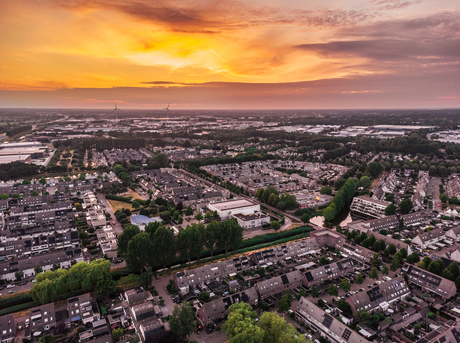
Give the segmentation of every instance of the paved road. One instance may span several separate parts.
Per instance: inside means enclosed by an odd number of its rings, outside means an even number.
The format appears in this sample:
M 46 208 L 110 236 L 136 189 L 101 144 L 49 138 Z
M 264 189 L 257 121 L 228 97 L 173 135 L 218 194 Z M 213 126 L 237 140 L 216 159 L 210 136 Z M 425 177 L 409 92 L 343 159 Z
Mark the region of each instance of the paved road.
M 9 282 L 0 287 L 4 289 L 0 290 L 0 296 L 4 296 L 15 295 L 12 293 L 13 294 L 8 294 L 8 291 L 12 290 L 16 291 L 13 293 L 18 293 L 24 291 L 30 290 L 32 288 L 33 284 L 31 281 L 35 278 L 31 278 L 27 279 L 29 280 L 26 285 L 18 286 L 17 284 L 20 282 Z M 12 284 L 16 284 L 16 286 L 12 288 L 7 288 L 7 285 L 11 285 Z
M 433 209 L 439 210 L 438 205 L 441 205 L 440 194 L 439 189 L 439 185 L 441 185 L 441 178 L 437 177 L 434 178 L 433 195 Z
M 111 215 L 110 223 L 111 223 L 114 232 L 118 235 L 122 233 L 123 231 L 122 225 L 117 221 L 113 212 L 110 206 L 105 198 L 105 194 L 99 194 L 98 193 L 97 198 L 101 204 L 105 207 L 105 211 Z

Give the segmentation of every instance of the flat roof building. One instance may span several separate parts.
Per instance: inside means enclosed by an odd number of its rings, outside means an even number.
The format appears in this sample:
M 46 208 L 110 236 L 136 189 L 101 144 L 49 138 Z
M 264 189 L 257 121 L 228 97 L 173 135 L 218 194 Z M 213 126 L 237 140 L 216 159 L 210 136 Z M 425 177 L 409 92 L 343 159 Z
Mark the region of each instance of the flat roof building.
M 368 216 L 375 218 L 381 218 L 385 217 L 385 210 L 388 205 L 390 205 L 390 202 L 377 200 L 364 196 L 357 196 L 359 197 L 354 197 L 350 209 L 351 212 L 356 212 L 356 213 Z
M 260 211 L 260 206 L 259 204 L 246 199 L 238 199 L 234 200 L 213 203 L 209 203 L 207 206 L 211 212 L 217 211 L 221 220 L 230 219 L 233 215 L 238 214 L 250 215 Z

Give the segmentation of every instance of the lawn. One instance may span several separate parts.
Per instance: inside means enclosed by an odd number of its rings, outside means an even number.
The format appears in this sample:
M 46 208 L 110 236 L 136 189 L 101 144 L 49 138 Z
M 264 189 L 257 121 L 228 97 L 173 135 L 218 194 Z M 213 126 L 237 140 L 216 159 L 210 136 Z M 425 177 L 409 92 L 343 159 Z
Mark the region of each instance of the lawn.
M 124 193 L 118 195 L 125 197 L 132 197 L 132 199 L 139 199 L 144 200 L 138 193 L 134 191 L 129 188 L 128 187 L 128 191 Z
M 130 203 L 123 202 L 114 200 L 108 200 L 107 198 L 106 202 L 107 201 L 110 207 L 114 214 L 117 210 L 125 209 L 134 210 Z

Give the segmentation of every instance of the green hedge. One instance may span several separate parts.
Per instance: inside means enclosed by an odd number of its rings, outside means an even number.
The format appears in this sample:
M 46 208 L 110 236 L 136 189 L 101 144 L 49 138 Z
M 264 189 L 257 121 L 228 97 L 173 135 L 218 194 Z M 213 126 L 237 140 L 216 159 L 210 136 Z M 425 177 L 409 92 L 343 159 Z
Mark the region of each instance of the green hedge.
M 244 240 L 240 248 L 245 248 L 250 247 L 264 243 L 271 242 L 277 240 L 302 234 L 315 230 L 309 226 L 302 226 L 289 230 L 281 231 L 279 232 L 269 233 L 262 235 L 255 236 L 251 238 Z
M 33 301 L 29 302 L 23 303 L 20 304 L 1 309 L 0 312 L 0 316 L 6 315 L 11 313 L 15 313 L 21 311 L 22 311 L 38 306 L 40 306 L 40 302 Z
M 19 305 L 23 303 L 32 302 L 33 300 L 31 296 L 27 293 L 23 293 L 12 296 L 10 296 L 0 300 L 0 309 L 5 309 L 12 306 Z
M 107 194 L 105 197 L 106 199 L 118 201 L 122 202 L 131 203 L 131 198 L 127 197 L 124 197 L 111 194 Z

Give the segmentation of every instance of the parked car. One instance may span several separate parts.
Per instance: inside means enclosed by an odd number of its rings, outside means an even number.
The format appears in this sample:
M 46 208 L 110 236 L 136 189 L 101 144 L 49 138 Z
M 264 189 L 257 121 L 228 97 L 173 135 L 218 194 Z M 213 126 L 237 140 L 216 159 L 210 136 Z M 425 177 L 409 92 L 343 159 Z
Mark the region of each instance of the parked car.
M 12 288 L 16 286 L 15 284 L 11 284 L 6 286 L 8 287 L 6 288 Z
M 9 290 L 8 293 L 9 294 L 15 293 L 17 291 L 13 290 Z

